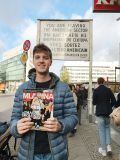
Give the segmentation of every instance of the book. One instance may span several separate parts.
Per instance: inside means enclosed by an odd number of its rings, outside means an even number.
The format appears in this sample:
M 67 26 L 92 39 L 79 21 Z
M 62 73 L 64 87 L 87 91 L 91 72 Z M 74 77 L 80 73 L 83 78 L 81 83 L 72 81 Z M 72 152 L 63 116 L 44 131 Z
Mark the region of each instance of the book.
M 45 90 L 39 89 L 40 90 L 36 89 L 38 90 L 32 89 L 26 89 L 24 90 L 23 91 L 23 108 L 22 117 L 27 117 L 31 118 L 32 122 L 34 122 L 34 127 L 33 125 L 32 130 L 37 130 L 46 131 L 46 127 L 45 129 L 43 122 L 47 120 L 48 118 L 53 117 L 53 112 L 54 104 L 53 106 L 54 97 L 54 93 L 52 89 Z

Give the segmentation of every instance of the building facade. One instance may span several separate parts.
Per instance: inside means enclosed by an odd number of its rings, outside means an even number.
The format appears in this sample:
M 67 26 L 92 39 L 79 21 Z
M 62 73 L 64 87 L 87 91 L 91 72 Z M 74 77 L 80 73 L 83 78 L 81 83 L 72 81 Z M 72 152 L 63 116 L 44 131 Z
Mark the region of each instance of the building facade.
M 0 83 L 5 83 L 6 85 L 6 91 L 13 92 L 18 88 L 18 86 L 26 80 L 27 80 L 27 75 L 30 68 L 32 68 L 33 64 L 32 63 L 32 57 L 31 50 L 27 53 L 28 55 L 28 59 L 26 65 L 23 65 L 20 60 L 20 58 L 22 54 L 23 51 L 22 50 L 21 46 L 19 47 L 17 47 L 4 53 L 3 59 L 0 63 Z
M 69 73 L 70 79 L 70 83 L 80 83 L 89 82 L 89 62 L 78 61 L 74 62 L 68 62 L 70 61 L 66 62 L 65 62 L 63 67 L 66 67 Z M 110 81 L 111 82 L 115 81 L 115 66 L 119 65 L 116 63 L 118 62 L 93 62 L 92 73 L 92 80 L 93 82 L 97 82 L 98 77 L 103 77 L 106 81 Z M 117 80 L 119 77 L 117 73 L 117 75 Z

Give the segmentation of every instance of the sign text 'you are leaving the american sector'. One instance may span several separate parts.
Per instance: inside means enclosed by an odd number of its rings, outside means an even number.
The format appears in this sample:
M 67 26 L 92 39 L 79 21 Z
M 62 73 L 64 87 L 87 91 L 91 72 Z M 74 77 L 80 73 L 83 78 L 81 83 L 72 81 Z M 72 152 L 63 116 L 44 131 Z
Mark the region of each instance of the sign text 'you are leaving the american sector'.
M 39 36 L 39 42 L 44 43 L 50 47 L 52 51 L 53 55 L 53 59 L 68 60 L 89 60 L 90 49 L 91 33 L 91 27 L 90 22 L 89 20 L 83 21 L 74 20 L 72 21 L 54 20 L 56 21 L 48 20 L 41 20 L 38 22 L 38 26 L 41 28 L 37 30 L 39 30 L 40 31 Z

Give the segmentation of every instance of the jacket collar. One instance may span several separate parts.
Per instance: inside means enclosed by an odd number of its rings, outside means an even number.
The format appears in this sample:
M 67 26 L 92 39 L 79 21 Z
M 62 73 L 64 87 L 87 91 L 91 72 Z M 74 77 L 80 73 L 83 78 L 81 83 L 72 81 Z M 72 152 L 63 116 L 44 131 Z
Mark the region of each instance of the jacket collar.
M 31 69 L 30 69 L 28 73 L 28 77 L 33 85 L 35 83 L 36 75 L 36 70 L 37 69 L 33 68 Z M 49 72 L 50 75 L 52 80 L 50 86 L 51 89 L 54 88 L 54 87 L 58 81 L 60 81 L 59 77 L 55 74 L 53 72 Z

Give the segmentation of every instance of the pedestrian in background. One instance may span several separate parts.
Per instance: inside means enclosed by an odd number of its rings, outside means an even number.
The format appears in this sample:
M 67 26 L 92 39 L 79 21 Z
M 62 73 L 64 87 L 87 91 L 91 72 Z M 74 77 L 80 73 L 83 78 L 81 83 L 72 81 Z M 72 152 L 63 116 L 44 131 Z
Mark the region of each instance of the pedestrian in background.
M 77 108 L 77 100 L 76 89 L 74 84 L 70 85 L 69 86 L 73 94 L 73 96 L 76 108 Z
M 73 95 L 74 100 L 76 108 L 77 108 L 77 98 L 75 86 L 74 84 L 70 84 L 69 86 Z M 77 130 L 77 126 L 71 131 L 69 136 L 72 137 L 74 136 Z
M 33 63 L 36 69 L 32 69 L 29 73 L 31 74 L 29 76 L 30 80 L 22 84 L 17 90 L 15 96 L 10 126 L 12 135 L 15 137 L 20 137 L 21 139 L 21 143 L 18 152 L 18 160 L 68 160 L 68 151 L 67 134 L 72 130 L 73 130 L 76 125 L 78 120 L 77 116 L 77 112 L 74 101 L 72 93 L 68 85 L 60 81 L 59 77 L 53 73 L 48 71 L 52 63 L 52 53 L 50 49 L 46 45 L 42 44 L 39 44 L 34 47 L 33 52 Z M 22 118 L 23 102 L 23 90 L 26 89 L 54 89 L 54 105 L 53 118 L 50 118 L 45 121 L 44 122 L 44 127 L 48 130 L 46 131 L 39 131 L 31 130 L 33 123 L 30 118 Z
M 79 121 L 79 125 L 81 125 L 81 115 L 83 104 L 83 96 L 81 88 L 80 90 L 80 85 L 77 84 L 76 87 L 77 103 L 77 108 Z
M 110 115 L 112 111 L 112 107 L 116 104 L 116 101 L 114 95 L 111 90 L 111 89 L 105 86 L 104 83 L 105 82 L 103 78 L 101 76 L 97 81 L 99 86 L 94 90 L 93 95 L 93 105 L 96 105 L 96 117 L 98 128 L 100 140 L 100 145 L 101 145 L 98 151 L 104 156 L 107 156 L 107 153 L 112 153 L 111 145 L 111 141 L 110 126 L 110 119 L 109 115 Z
M 82 85 L 82 89 L 83 101 L 83 109 L 86 109 L 87 107 L 87 102 L 88 94 L 88 90 L 83 86 Z
M 120 88 L 116 98 L 116 103 L 114 107 L 116 108 L 120 106 Z

